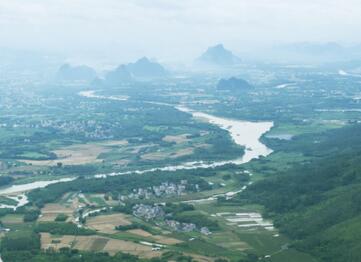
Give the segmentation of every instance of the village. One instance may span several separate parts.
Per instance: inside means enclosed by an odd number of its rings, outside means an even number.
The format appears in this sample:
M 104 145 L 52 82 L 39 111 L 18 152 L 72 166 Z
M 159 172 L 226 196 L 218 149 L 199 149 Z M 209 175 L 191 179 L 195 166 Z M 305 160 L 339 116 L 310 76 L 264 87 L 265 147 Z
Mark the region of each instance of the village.
M 138 204 L 133 207 L 133 215 L 140 218 L 144 219 L 147 221 L 153 220 L 156 221 L 156 225 L 161 226 L 165 226 L 173 231 L 180 232 L 187 232 L 198 231 L 205 235 L 210 235 L 211 231 L 206 227 L 202 227 L 198 228 L 194 223 L 190 223 L 180 222 L 172 219 L 168 219 L 169 215 L 170 214 L 166 214 L 161 205 L 150 205 Z
M 164 197 L 166 198 L 176 196 L 180 196 L 186 194 L 187 188 L 189 192 L 190 187 L 195 190 L 191 190 L 198 192 L 200 189 L 198 184 L 193 185 L 189 185 L 187 180 L 181 180 L 179 184 L 166 181 L 157 186 L 154 186 L 146 188 L 141 188 L 133 189 L 132 192 L 126 195 L 121 195 L 117 198 L 122 201 L 131 200 L 145 199 L 147 200 L 153 198 L 159 198 Z

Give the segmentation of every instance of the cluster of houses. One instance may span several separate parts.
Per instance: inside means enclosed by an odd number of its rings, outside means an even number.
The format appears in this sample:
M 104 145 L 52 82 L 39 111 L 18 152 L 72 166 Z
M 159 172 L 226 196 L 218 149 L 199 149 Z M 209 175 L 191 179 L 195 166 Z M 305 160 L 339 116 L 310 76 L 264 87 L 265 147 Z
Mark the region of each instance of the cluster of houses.
M 165 220 L 165 225 L 172 229 L 173 231 L 184 232 L 191 232 L 197 230 L 197 228 L 195 224 L 191 223 L 185 223 L 179 222 L 175 220 Z
M 165 215 L 165 213 L 161 206 L 157 205 L 151 206 L 152 205 L 138 204 L 133 207 L 133 215 L 140 218 L 147 220 L 147 221 L 157 219 L 163 219 Z
M 73 121 L 69 121 L 47 120 L 41 120 L 39 124 L 32 127 L 39 128 L 53 128 L 61 131 L 65 133 L 72 133 L 77 134 L 79 133 L 83 135 L 87 138 L 96 139 L 112 139 L 115 137 L 111 134 L 111 130 L 109 128 L 102 125 L 93 120 Z
M 50 128 L 55 129 L 68 134 L 80 134 L 89 139 L 114 139 L 114 136 L 112 134 L 112 130 L 107 126 L 100 124 L 93 120 L 73 121 L 44 120 L 37 122 L 28 123 L 23 121 L 13 121 L 13 123 L 0 123 L 0 127 L 23 128 L 35 128 L 33 129 Z
M 159 220 L 163 221 L 164 219 L 164 223 L 158 223 L 164 225 L 171 229 L 172 231 L 183 232 L 187 232 L 198 231 L 198 230 L 197 226 L 193 223 L 185 223 L 174 220 L 166 219 L 165 220 L 166 214 L 163 209 L 160 205 L 152 205 L 138 204 L 133 207 L 133 215 L 137 217 L 141 218 L 147 221 L 152 220 Z M 201 227 L 199 230 L 202 234 L 207 235 L 211 234 L 210 230 L 206 227 Z
M 186 180 L 181 180 L 180 183 L 164 182 L 157 186 L 154 186 L 146 188 L 141 188 L 133 189 L 131 193 L 124 195 L 119 196 L 119 199 L 123 201 L 128 200 L 146 199 L 150 199 L 154 197 L 158 198 L 163 197 L 165 197 L 180 196 L 185 194 L 187 189 L 188 181 Z M 194 186 L 196 191 L 199 191 L 199 185 L 197 184 L 195 185 Z
M 212 234 L 208 227 L 203 227 L 199 228 L 193 223 L 185 223 L 174 220 L 165 220 L 164 222 L 166 226 L 172 230 L 172 231 L 183 232 L 187 232 L 198 231 L 203 234 L 205 235 L 209 235 Z

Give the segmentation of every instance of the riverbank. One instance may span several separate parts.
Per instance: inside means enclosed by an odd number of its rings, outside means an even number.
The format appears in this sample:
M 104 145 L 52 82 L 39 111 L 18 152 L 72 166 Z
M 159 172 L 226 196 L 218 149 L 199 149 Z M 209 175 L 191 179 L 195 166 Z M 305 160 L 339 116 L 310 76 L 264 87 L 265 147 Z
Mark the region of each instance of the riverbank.
M 166 166 L 162 167 L 142 170 L 133 170 L 125 172 L 102 174 L 95 175 L 96 178 L 104 178 L 110 176 L 123 175 L 135 173 L 136 174 L 142 174 L 157 171 L 169 171 L 186 170 L 202 168 L 210 168 L 217 167 L 229 164 L 233 164 L 240 165 L 262 156 L 264 157 L 272 153 L 272 150 L 260 142 L 261 136 L 268 132 L 273 126 L 273 122 L 254 122 L 217 117 L 206 113 L 195 111 L 182 105 L 170 105 L 183 112 L 190 114 L 195 118 L 202 121 L 205 121 L 222 129 L 227 130 L 235 143 L 246 148 L 244 155 L 238 158 L 231 160 L 211 162 L 197 161 L 186 162 L 179 165 Z M 76 179 L 76 177 L 55 180 L 43 181 L 38 181 L 26 184 L 18 185 L 13 185 L 6 188 L 0 189 L 0 195 L 4 196 L 27 192 L 38 188 L 42 188 L 48 185 L 61 182 L 67 182 Z M 104 96 L 96 95 L 94 90 L 80 92 L 79 95 L 87 98 L 98 99 L 105 99 L 123 101 L 127 99 L 126 97 L 116 96 Z M 235 191 L 240 192 L 241 189 Z

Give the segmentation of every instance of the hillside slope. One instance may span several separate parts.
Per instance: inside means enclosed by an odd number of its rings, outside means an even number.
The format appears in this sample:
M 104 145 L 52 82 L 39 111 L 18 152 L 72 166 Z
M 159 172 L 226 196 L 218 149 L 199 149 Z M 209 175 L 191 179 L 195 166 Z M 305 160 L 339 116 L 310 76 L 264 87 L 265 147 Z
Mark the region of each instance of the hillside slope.
M 361 125 L 355 125 L 323 133 L 319 135 L 305 135 L 296 139 L 288 145 L 278 146 L 287 152 L 299 152 L 313 158 L 311 162 L 297 166 L 285 173 L 261 181 L 251 186 L 241 198 L 245 201 L 256 202 L 265 206 L 267 215 L 273 218 L 277 227 L 294 240 L 293 245 L 298 249 L 310 253 L 322 261 L 333 262 L 350 261 L 360 261 L 361 255 L 361 148 Z

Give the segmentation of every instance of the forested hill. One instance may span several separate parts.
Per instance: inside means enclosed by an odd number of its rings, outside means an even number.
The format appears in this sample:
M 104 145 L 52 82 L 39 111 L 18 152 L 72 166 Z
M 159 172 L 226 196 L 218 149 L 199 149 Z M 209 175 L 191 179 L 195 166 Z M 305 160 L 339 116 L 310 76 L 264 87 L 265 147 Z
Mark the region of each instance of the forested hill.
M 292 152 L 300 152 L 313 158 L 311 162 L 296 167 L 286 173 L 273 176 L 253 185 L 241 196 L 242 200 L 260 203 L 265 206 L 267 214 L 275 219 L 275 223 L 280 230 L 292 238 L 294 246 L 298 249 L 310 253 L 322 261 L 333 262 L 352 262 L 361 261 L 361 125 L 354 125 L 316 135 L 311 134 L 298 137 L 287 145 L 278 145 L 280 150 Z

